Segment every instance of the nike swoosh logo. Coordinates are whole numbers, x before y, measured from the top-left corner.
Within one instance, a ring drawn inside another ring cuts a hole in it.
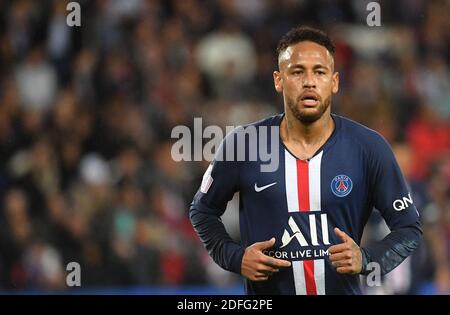
[[[260,187],[259,188],[255,182],[254,188],[256,192],[260,192],[278,183],[276,182]]]

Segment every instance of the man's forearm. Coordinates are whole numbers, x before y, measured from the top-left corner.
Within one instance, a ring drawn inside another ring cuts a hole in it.
[[[216,263],[226,270],[241,274],[241,263],[245,248],[232,239],[227,232],[224,225],[218,216],[198,210],[195,206],[191,206],[189,213],[190,219],[195,230],[213,259]]]
[[[389,234],[382,240],[370,246],[361,248],[362,254],[362,270],[361,274],[366,275],[372,271],[367,269],[367,263],[375,262],[379,264],[381,271],[381,275],[384,275],[391,271],[395,268],[415,250],[420,244],[422,237],[422,232],[420,226],[405,227],[394,231]]]

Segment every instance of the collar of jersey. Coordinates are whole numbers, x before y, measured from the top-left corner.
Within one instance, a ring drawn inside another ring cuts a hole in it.
[[[335,124],[335,128],[330,136],[320,148],[315,152],[311,158],[306,161],[310,161],[312,159],[322,151],[325,153],[332,145],[336,140],[338,134],[341,128],[341,120],[340,116],[333,114],[331,114],[333,120]],[[280,127],[281,123],[282,120],[285,114],[284,112],[275,117],[273,125]],[[279,135],[279,141],[282,147],[297,160],[301,160],[290,151],[285,145],[281,138],[281,132]]]

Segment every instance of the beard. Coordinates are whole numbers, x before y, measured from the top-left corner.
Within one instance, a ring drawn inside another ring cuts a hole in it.
[[[322,117],[329,107],[331,103],[331,95],[322,102],[320,99],[318,106],[312,109],[304,109],[306,108],[300,109],[298,108],[297,104],[301,102],[300,98],[295,101],[290,100],[286,101],[288,106],[295,118],[304,124],[309,124],[313,123]]]

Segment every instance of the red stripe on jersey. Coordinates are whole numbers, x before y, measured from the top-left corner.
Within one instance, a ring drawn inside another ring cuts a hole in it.
[[[301,160],[297,160],[297,184],[299,204],[299,212],[306,212],[310,210],[309,185],[309,177],[308,162]]]
[[[317,295],[317,290],[315,281],[314,270],[314,260],[306,260],[302,263],[304,263],[304,273],[305,277],[306,293],[308,295]]]

